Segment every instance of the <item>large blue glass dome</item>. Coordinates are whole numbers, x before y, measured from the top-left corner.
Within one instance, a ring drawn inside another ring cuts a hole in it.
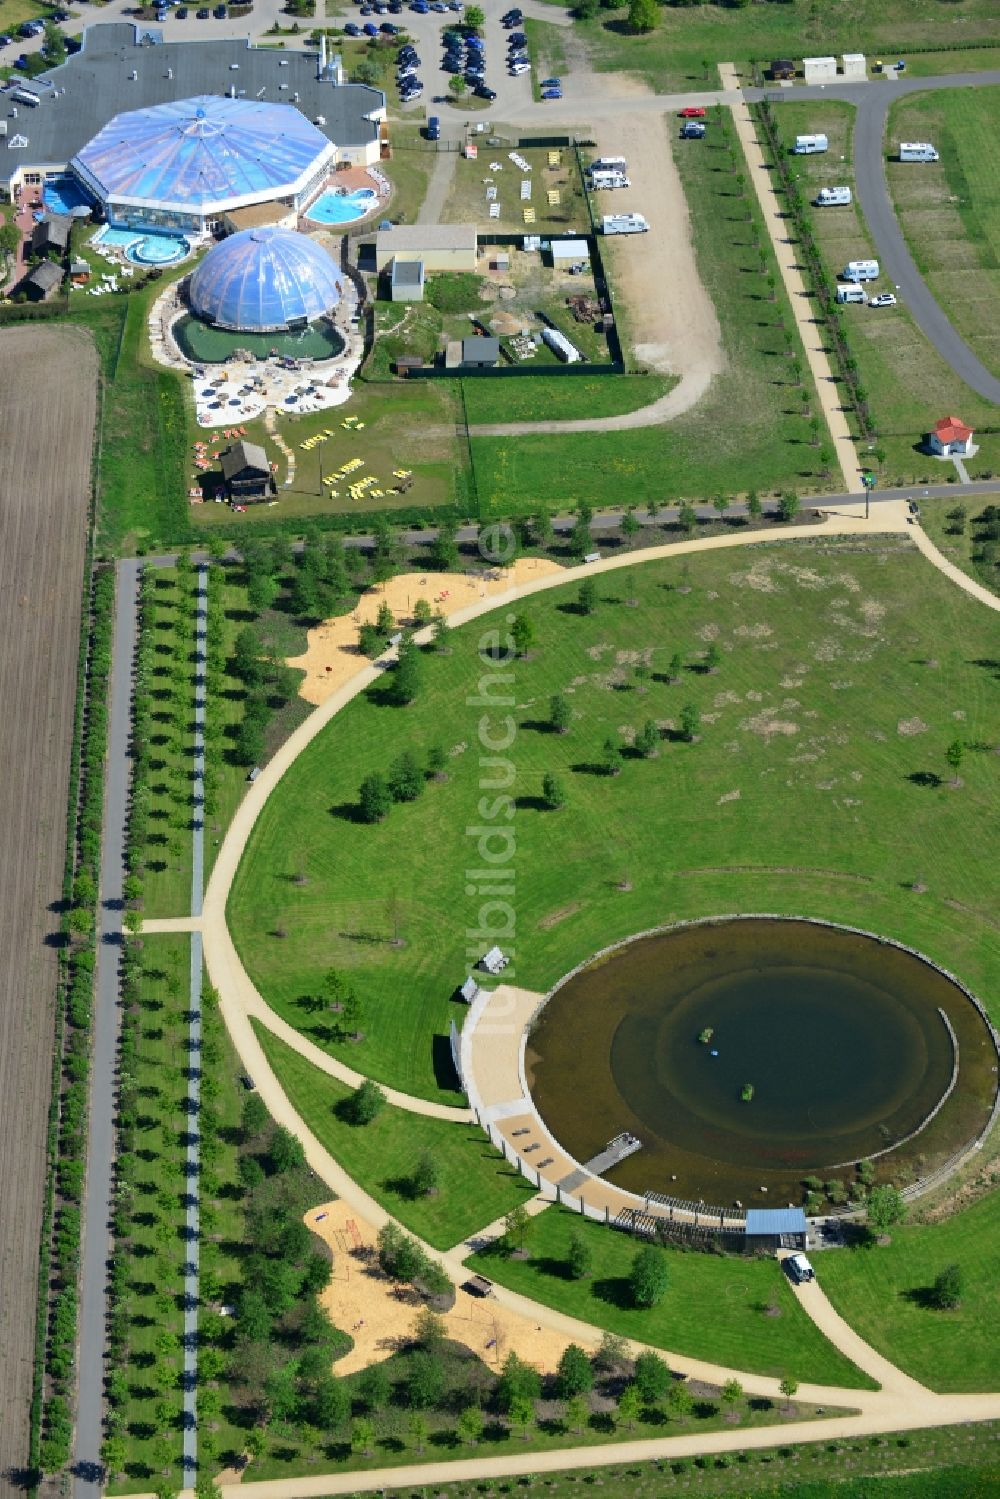
[[[197,316],[220,327],[245,331],[278,331],[310,322],[330,311],[341,300],[340,270],[326,251],[312,239],[295,231],[266,227],[240,231],[211,248],[192,276],[189,289],[190,305]]]

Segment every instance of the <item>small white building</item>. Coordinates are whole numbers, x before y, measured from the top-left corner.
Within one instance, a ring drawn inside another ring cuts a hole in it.
[[[843,75],[845,80],[864,81],[868,78],[866,55],[859,53],[842,54]]]
[[[376,269],[381,272],[393,262],[422,261],[426,273],[438,271],[457,271],[474,272],[477,268],[477,233],[475,224],[414,224],[410,225],[394,225],[377,231],[375,238]]]
[[[498,946],[494,946],[486,952],[481,960],[481,967],[490,974],[497,975],[507,966],[508,960]]]
[[[823,84],[837,80],[837,61],[835,56],[803,58],[803,71],[805,84]]]
[[[560,240],[552,239],[551,244],[551,251],[554,267],[570,263],[589,262],[590,254],[586,239],[576,239]]]
[[[970,457],[974,451],[973,440],[974,431],[955,416],[948,416],[938,421],[929,435],[928,444],[931,452],[941,457]]]

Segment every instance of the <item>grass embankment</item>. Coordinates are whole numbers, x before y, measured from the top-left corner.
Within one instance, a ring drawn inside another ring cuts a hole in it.
[[[532,1220],[526,1240],[529,1259],[517,1260],[498,1252],[470,1256],[470,1268],[532,1299],[628,1338],[738,1370],[848,1388],[875,1389],[873,1382],[829,1344],[798,1305],[775,1259],[741,1259],[736,1267],[728,1257],[672,1249],[663,1251],[670,1268],[670,1285],[660,1304],[646,1310],[633,1307],[628,1286],[629,1270],[638,1247],[636,1240],[555,1206]],[[564,1268],[573,1232],[582,1235],[593,1256],[591,1278],[573,1281]]]
[[[620,502],[667,502],[680,496],[696,497],[819,486],[822,461],[808,419],[816,403],[807,372],[797,377],[788,354],[803,354],[750,184],[737,181],[738,148],[727,111],[713,117],[706,139],[676,155],[690,213],[699,273],[716,308],[727,365],[694,408],[666,425],[623,431],[508,438],[473,437],[471,445],[482,516],[506,515],[536,508],[542,495],[550,505],[606,504],[610,495]],[[624,245],[622,253],[642,254],[642,243]]]
[[[538,377],[498,380],[484,378],[464,380],[462,387],[467,418],[469,425],[521,421],[565,420],[597,418],[633,411],[651,404],[676,385],[677,377],[654,375],[626,375],[599,377]]]
[[[818,1273],[830,1300],[862,1337],[909,1374],[931,1388],[943,1392],[996,1390],[1000,1385],[996,1332],[1000,1311],[1000,1195],[995,1193],[940,1224],[893,1227],[891,1244],[884,1247],[862,1247],[823,1256]],[[938,1310],[931,1304],[930,1293],[937,1274],[954,1262],[962,1271],[961,1305],[955,1310]]]
[[[940,484],[956,477],[952,464],[939,462],[922,451],[923,438],[940,416],[954,412],[974,426],[996,425],[995,409],[958,378],[911,318],[903,302],[894,307],[875,309],[863,304],[844,304],[839,311],[869,399],[885,460],[880,469],[884,483],[901,484],[922,480]],[[818,98],[807,103],[781,103],[774,113],[783,143],[790,148],[799,133],[822,132],[829,136],[829,152],[795,158],[795,171],[803,196],[809,205],[821,188],[836,185],[855,186],[852,150],[854,106]],[[847,207],[805,207],[816,243],[831,280],[838,281],[848,260],[878,256],[856,199]],[[1000,439],[986,437],[976,458],[967,464],[970,475],[976,478],[992,467],[1000,469]],[[906,182],[919,185],[930,166],[909,164],[889,170],[909,174]],[[870,291],[890,289],[884,276]],[[942,303],[953,316],[954,302],[947,296]],[[961,246],[952,241],[951,252],[961,255]],[[967,90],[970,97],[978,97],[979,90]]]
[[[438,1249],[448,1249],[505,1214],[534,1190],[486,1140],[478,1126],[454,1124],[414,1114],[386,1103],[376,1119],[366,1126],[354,1126],[343,1116],[343,1104],[353,1091],[313,1066],[255,1021],[254,1030],[284,1091],[304,1122],[340,1165],[407,1228]],[[423,1152],[431,1153],[441,1177],[434,1195],[415,1194],[409,1184]]]
[[[576,584],[527,601],[537,643],[495,692],[516,700],[514,741],[502,752],[513,764],[517,983],[542,991],[589,954],[630,933],[679,919],[723,912],[762,911],[823,917],[889,933],[938,959],[991,1003],[1000,983],[1000,956],[982,932],[995,926],[996,866],[980,834],[1000,801],[996,756],[967,750],[960,791],[949,790],[945,748],[955,737],[988,749],[1000,736],[994,619],[897,540],[784,544],[649,563],[600,579],[595,613],[575,613]],[[466,869],[482,866],[470,829],[483,825],[482,782],[497,777],[477,753],[483,664],[476,645],[496,619],[449,634],[450,654],[424,657],[422,690],[409,709],[391,708],[376,691],[357,698],[313,741],[268,800],[256,825],[230,899],[230,925],[257,988],[282,1016],[360,1071],[424,1097],[455,1100],[437,1085],[434,1054],[464,1010],[450,999],[471,965],[466,930],[477,926],[480,898],[466,892]],[[448,775],[374,827],[355,820],[360,782],[410,748],[422,761],[438,743],[446,749]],[[365,1038],[357,1047],[327,1040],[301,1006],[332,965],[352,979],[365,1003]],[[700,744],[665,741],[652,761],[629,760],[613,779],[591,770],[608,735],[626,739],[648,719],[673,725],[688,702],[705,716]],[[567,806],[556,815],[539,809],[542,778],[551,769],[566,784]],[[546,732],[550,695],[566,694],[575,718],[566,736]],[[723,658],[718,675],[701,674],[704,651],[715,640]],[[676,685],[666,679],[675,651],[685,663]]]
[[[629,33],[624,9],[610,16],[602,9],[594,20],[578,23],[577,30],[590,44],[594,66],[601,70],[638,72],[657,93],[718,88],[716,60],[731,60],[743,65],[752,59],[792,58],[863,50],[871,56],[909,56],[908,47],[943,45],[950,49],[963,43],[996,41],[995,13],[990,0],[957,0],[943,8],[936,0],[832,0],[808,8],[786,5],[667,7],[660,9],[656,29],[640,37]],[[960,71],[976,64],[976,53],[948,51],[941,56],[938,71]]]
[[[889,186],[904,236],[929,287],[953,323],[985,365],[995,373],[1000,373],[1000,173],[995,143],[997,117],[1000,110],[1000,86],[943,91],[907,98],[891,109],[887,133]],[[893,159],[900,140],[932,141],[941,157],[937,163],[902,163]],[[1000,469],[1000,445],[992,450]]]

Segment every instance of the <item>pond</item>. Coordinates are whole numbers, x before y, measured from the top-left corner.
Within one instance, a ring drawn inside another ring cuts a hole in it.
[[[173,326],[173,334],[183,354],[194,362],[205,363],[225,362],[238,349],[247,349],[256,356],[265,358],[273,352],[295,358],[332,359],[343,351],[344,341],[335,328],[325,322],[315,323],[294,332],[274,332],[258,333],[220,329],[186,313]]]
[[[644,1147],[613,1170],[608,1178],[624,1187],[713,1203],[776,1206],[801,1201],[804,1175],[853,1181],[856,1161],[890,1150],[877,1164],[881,1176],[900,1184],[932,1168],[973,1137],[988,1118],[995,1091],[995,1051],[982,1017],[961,989],[920,957],[863,935],[800,921],[732,920],[678,929],[629,942],[569,979],[551,998],[527,1042],[526,1069],[535,1102],[551,1134],[582,1163],[623,1129],[638,1135]],[[948,1090],[958,1060],[958,1082],[934,1119],[922,1127]]]

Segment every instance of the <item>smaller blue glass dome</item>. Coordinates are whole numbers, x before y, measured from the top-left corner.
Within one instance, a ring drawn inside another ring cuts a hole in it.
[[[311,238],[295,231],[266,227],[240,231],[211,248],[193,274],[188,291],[193,312],[203,320],[234,331],[278,332],[313,321],[337,306],[341,295],[340,269],[325,250]]]

